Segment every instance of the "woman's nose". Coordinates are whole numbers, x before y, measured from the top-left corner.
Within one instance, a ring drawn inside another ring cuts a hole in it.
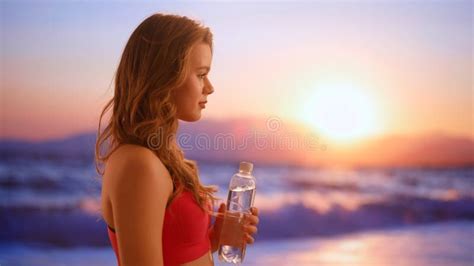
[[[208,94],[208,95],[213,93],[214,92],[214,88],[209,80],[208,82],[207,80],[207,83],[205,87],[206,94]]]

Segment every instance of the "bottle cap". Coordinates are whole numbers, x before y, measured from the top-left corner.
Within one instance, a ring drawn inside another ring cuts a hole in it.
[[[250,173],[251,173],[253,169],[253,165],[252,163],[243,161],[244,162],[240,162],[239,169],[239,171]]]

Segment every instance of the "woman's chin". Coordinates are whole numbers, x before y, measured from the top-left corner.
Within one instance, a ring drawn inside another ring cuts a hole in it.
[[[180,120],[187,122],[195,122],[201,119],[201,110],[199,110],[195,113],[184,116],[179,117],[179,121]]]

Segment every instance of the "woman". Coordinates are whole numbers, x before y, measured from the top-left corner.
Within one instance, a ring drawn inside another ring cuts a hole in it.
[[[106,126],[102,131],[99,123],[96,151],[97,170],[103,178],[101,200],[103,217],[107,225],[110,240],[120,266],[161,265],[213,265],[212,252],[216,252],[222,221],[219,217],[211,227],[209,214],[217,199],[213,195],[217,190],[215,186],[208,187],[201,184],[196,163],[185,159],[176,141],[178,119],[190,122],[199,120],[209,95],[213,93],[213,87],[207,75],[211,69],[212,53],[212,34],[209,29],[186,17],[174,15],[155,14],[145,19],[135,30],[125,46],[115,77],[115,91],[113,97],[102,110],[100,122],[107,111],[112,111]],[[257,232],[258,210],[253,208],[244,223],[243,245],[255,242],[252,235]],[[225,213],[225,204],[220,204],[219,213]]]

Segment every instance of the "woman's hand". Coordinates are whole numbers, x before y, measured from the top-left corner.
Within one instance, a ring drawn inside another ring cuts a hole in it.
[[[244,233],[244,243],[248,244],[252,244],[256,241],[255,240],[253,236],[254,235],[256,234],[258,230],[257,226],[259,222],[258,211],[259,210],[255,207],[251,207],[250,212],[251,210],[251,214],[245,214],[243,229]]]
[[[243,242],[247,244],[252,244],[256,241],[253,236],[257,233],[258,229],[257,226],[259,222],[258,213],[258,208],[254,207],[250,208],[251,214],[245,214],[242,223],[242,227],[244,234]],[[210,233],[210,237],[212,249],[212,253],[213,252],[217,251],[220,235],[223,225],[225,215],[226,211],[226,204],[222,202],[218,210],[219,215],[217,215],[216,219]]]

